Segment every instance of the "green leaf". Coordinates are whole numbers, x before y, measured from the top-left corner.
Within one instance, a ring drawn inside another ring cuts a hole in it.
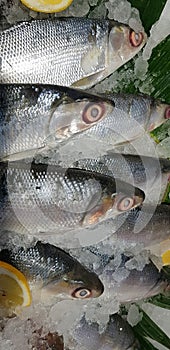
[[[157,142],[161,142],[164,139],[169,136],[170,124],[170,120],[168,120],[164,125],[163,124],[161,128],[162,129],[158,128],[151,132],[151,135],[155,138]]]
[[[170,62],[169,58],[170,46],[170,37],[168,37],[162,42],[153,50],[152,55],[149,61],[149,68],[147,76],[147,79],[150,79],[151,84],[154,86],[153,96],[156,98],[159,98],[166,101],[168,103],[170,103],[170,88],[169,90],[170,84]]]
[[[149,337],[168,348],[169,350],[170,348],[170,339],[157,325],[141,308],[139,308],[143,315],[142,321],[137,324],[134,328],[133,328],[136,334],[137,331],[137,334],[143,337]]]
[[[170,297],[166,296],[165,296],[162,294],[159,295],[154,297],[147,302],[149,302],[157,306],[170,310]]]
[[[169,204],[170,204],[170,183],[167,187],[166,191],[164,195],[164,199],[163,197],[162,202]]]
[[[169,282],[170,280],[170,266],[164,266],[162,270],[165,277],[165,279],[166,277]]]
[[[153,24],[158,20],[163,9],[166,3],[166,0],[129,0],[129,1],[133,7],[137,8],[139,10],[141,19],[144,27],[147,33]]]
[[[152,345],[149,341],[149,340],[144,337],[141,336],[138,330],[134,330],[134,333],[140,344],[140,350],[156,350],[158,349],[153,346],[155,345]]]

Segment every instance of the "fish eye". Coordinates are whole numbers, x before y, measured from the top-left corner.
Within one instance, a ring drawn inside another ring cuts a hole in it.
[[[102,103],[95,103],[91,102],[87,104],[83,112],[82,118],[83,120],[86,124],[90,124],[96,122],[102,118],[105,112],[105,107],[104,103],[100,102]]]
[[[117,206],[118,210],[120,211],[124,211],[128,210],[132,208],[134,204],[134,199],[131,197],[124,197],[124,198],[120,200]]]
[[[131,31],[129,37],[130,42],[133,47],[137,47],[142,43],[143,39],[143,34],[141,32],[137,33],[135,31]]]
[[[170,119],[170,106],[168,106],[165,111],[164,118],[166,119]]]
[[[91,295],[92,294],[90,290],[88,289],[83,288],[79,288],[77,289],[72,293],[72,297],[82,299],[89,298]]]

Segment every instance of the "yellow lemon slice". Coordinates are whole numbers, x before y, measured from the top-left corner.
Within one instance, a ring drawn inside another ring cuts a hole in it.
[[[21,0],[22,3],[27,7],[32,10],[39,12],[49,13],[58,12],[65,10],[68,6],[69,7],[73,0]]]
[[[170,265],[170,250],[165,251],[162,255],[162,261],[164,266],[169,265]]]
[[[4,262],[0,261],[0,307],[4,307],[10,309],[14,309],[19,306],[29,306],[31,302],[31,294],[29,286],[25,277],[21,272],[9,264]]]

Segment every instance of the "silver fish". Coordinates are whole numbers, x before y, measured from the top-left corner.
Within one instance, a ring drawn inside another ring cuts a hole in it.
[[[9,164],[1,163],[0,166],[1,184],[0,188],[1,218],[1,228],[19,232],[35,233],[42,232],[56,232],[60,229],[66,231],[73,228],[87,227],[93,225],[106,218],[115,216],[131,209],[141,204],[144,199],[144,195],[143,191],[129,184],[104,175],[75,168],[66,169],[56,166],[49,166],[45,164],[28,163],[20,162],[14,162]]]
[[[119,314],[115,314],[110,316],[110,318],[105,330],[101,334],[99,331],[99,325],[96,323],[88,323],[84,316],[76,326],[74,331],[73,336],[75,340],[80,347],[83,346],[83,349],[92,350],[124,350],[133,349],[133,344],[135,343],[135,339],[132,328],[130,326]]]
[[[145,193],[145,202],[154,202],[157,204],[159,197],[158,189],[159,191],[159,183],[161,184],[160,189],[160,201],[162,198],[162,196],[166,188],[168,181],[170,177],[170,160],[164,159],[158,159],[150,157],[143,156],[133,155],[114,153],[114,151],[110,151],[103,156],[96,158],[91,158],[77,160],[74,164],[75,167],[88,170],[97,172],[105,175],[114,176],[114,177],[130,183],[142,189]],[[155,192],[157,192],[158,196],[155,196]]]
[[[124,242],[128,245],[141,244],[144,248],[148,248],[154,245],[170,238],[170,205],[166,204],[162,204],[157,206],[156,210],[154,211],[151,205],[146,205],[144,209],[142,209],[144,215],[140,217],[141,208],[132,210],[126,218],[124,214],[121,215],[122,225],[119,224],[117,219],[118,228],[115,233],[115,241],[117,245]],[[151,214],[151,218],[148,223],[143,225],[144,218]],[[137,227],[141,227],[138,233]]]
[[[23,22],[1,32],[0,35],[0,45],[1,49],[0,60],[0,83],[43,83],[56,84],[68,86],[73,85],[77,87],[86,88],[95,84],[103,79],[129,60],[142,48],[146,41],[146,34],[143,32],[135,33],[131,28],[126,25],[107,20],[99,20],[83,18],[61,18],[58,19],[34,20],[30,22]]]
[[[47,290],[53,294],[58,295],[64,295],[70,298],[77,298],[81,299],[97,297],[103,293],[104,287],[100,280],[95,273],[89,271],[75,259],[58,247],[38,241],[36,244],[26,248],[22,247],[9,247],[0,251],[0,260],[10,264],[22,272],[30,283],[31,282],[39,288]]]
[[[144,267],[142,271],[139,271],[135,269],[131,270],[128,276],[120,281],[114,280],[114,277],[110,275],[110,282],[113,287],[113,292],[121,303],[127,302],[144,299],[156,295],[165,291],[169,288],[167,283],[169,283],[163,273],[159,272],[155,265],[150,263]],[[109,272],[106,273],[109,275]]]
[[[166,104],[154,99],[150,96],[144,95],[118,94],[115,93],[111,94],[101,94],[100,97],[106,97],[114,103],[115,107],[112,113],[99,125],[95,126],[83,134],[94,139],[101,143],[102,142],[115,147],[120,145],[137,139],[146,133],[153,130],[165,122],[170,118],[170,105]]]
[[[115,146],[122,142],[130,141],[141,136],[145,131],[149,131],[151,127],[153,128],[166,121],[170,108],[167,104],[162,104],[146,96],[117,95],[111,100],[106,99],[105,96],[98,96],[60,86],[44,86],[36,85],[32,86],[24,85],[0,85],[0,158],[4,160],[8,159],[13,160],[22,159],[26,157],[32,157],[38,153],[42,153],[68,143],[68,154],[70,151],[70,145],[67,141],[74,136],[72,149],[76,148],[79,142],[82,152],[87,152],[81,144],[81,138],[88,137],[87,143],[91,139],[93,143],[97,140],[97,146],[100,144]]]
[[[102,250],[99,245],[97,246],[93,246],[85,248],[100,259],[95,270],[95,271],[99,276],[101,280],[105,285],[105,289],[109,288],[113,295],[121,303],[122,303],[148,298],[155,295],[168,290],[169,286],[169,279],[162,269],[160,272],[155,265],[150,261],[140,270],[135,267],[130,269],[129,264],[131,257],[121,254],[121,260],[118,267],[114,261],[114,254],[110,255],[103,252],[103,246]]]
[[[67,140],[74,135],[91,127],[111,113],[114,107],[114,103],[110,102],[105,99],[77,90],[59,86],[27,85],[3,85],[0,85],[0,158],[10,159],[14,160],[34,155],[39,152],[43,152],[49,148],[57,147],[58,144]]]

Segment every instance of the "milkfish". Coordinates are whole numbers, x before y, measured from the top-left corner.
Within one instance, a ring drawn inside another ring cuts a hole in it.
[[[95,273],[90,271],[83,266],[74,258],[61,249],[51,244],[38,242],[30,247],[15,247],[11,246],[4,248],[0,251],[0,261],[9,263],[23,273],[29,282],[41,289],[54,295],[67,297],[68,298],[77,298],[81,299],[99,297],[103,292],[104,288],[102,283]]]
[[[142,32],[137,33],[128,26],[114,21],[82,18],[54,18],[56,19],[34,20],[17,24],[10,28],[5,30],[0,33],[0,45],[1,49],[0,58],[0,83],[31,83],[46,84],[46,83],[85,88],[90,87],[103,79],[137,54],[144,45],[146,41],[146,34]]]
[[[101,97],[106,97],[114,103],[115,107],[112,113],[99,124],[95,126],[89,130],[85,131],[84,135],[100,143],[104,143],[113,147],[119,146],[128,142],[131,142],[154,130],[156,128],[165,122],[170,119],[170,105],[159,101],[147,95],[140,95],[113,93],[107,94],[100,94]],[[145,145],[146,141],[144,143],[141,147],[149,147]],[[137,151],[141,152],[141,149]]]
[[[105,290],[109,289],[114,297],[121,303],[125,303],[150,297],[169,290],[170,282],[168,277],[162,268],[161,272],[157,268],[150,260],[146,261],[146,265],[141,267],[133,266],[130,267],[130,261],[132,257],[121,254],[121,259],[118,264],[120,266],[117,266],[115,254],[108,254],[103,251],[103,246],[102,249],[99,245],[97,246],[92,246],[85,249],[98,257],[100,261],[96,265],[95,271],[98,275],[105,286]]]
[[[72,336],[81,349],[82,345],[84,350],[97,350],[95,349],[102,350],[131,350],[136,348],[132,346],[135,344],[135,339],[133,331],[129,324],[118,314],[114,314],[109,317],[109,321],[107,325],[105,330],[101,333],[99,330],[99,326],[96,322],[88,323],[84,315],[76,326]]]
[[[0,179],[1,183],[0,190],[0,196],[1,212],[0,217],[1,227],[17,232],[37,233],[42,232],[46,233],[51,231],[57,233],[59,229],[66,231],[73,228],[87,227],[95,224],[109,217],[113,217],[140,205],[144,199],[144,195],[143,191],[131,185],[108,176],[84,170],[73,168],[64,169],[58,166],[51,166],[47,164],[42,164],[18,162],[0,163]]]
[[[0,87],[0,159],[4,158],[12,160],[28,157],[43,151],[49,148],[57,147],[58,144],[67,140],[74,135],[85,130],[101,120],[111,113],[115,104],[102,98],[77,90],[59,86],[39,85],[8,85],[2,84]]]
[[[91,158],[80,159],[74,162],[74,166],[78,168],[85,169],[91,171],[95,171],[102,174],[112,176],[119,179],[130,183],[142,189],[145,193],[145,203],[148,202],[157,203],[159,199],[159,191],[160,193],[160,201],[162,198],[164,190],[165,191],[167,184],[170,179],[170,160],[162,158],[156,158],[144,156],[123,154],[116,153],[113,151],[108,151],[105,155],[95,158]]]
[[[115,233],[113,233],[113,240],[117,245],[126,243],[126,246],[133,246],[136,244],[141,244],[143,248],[147,248],[151,247],[156,244],[160,243],[166,240],[170,239],[170,205],[166,204],[161,204],[156,207],[156,209],[150,204],[145,206],[143,209],[137,208],[133,210],[126,216],[122,213],[121,220],[121,225],[118,218],[118,221],[116,217],[117,225],[115,222],[115,227],[118,226],[118,229],[115,229]],[[148,221],[150,222],[145,223],[145,218],[147,219],[148,216],[152,218]],[[142,210],[143,214],[141,217],[141,211]]]
[[[104,96],[98,96],[73,89],[59,86],[39,85],[10,85],[2,84],[0,87],[0,158],[13,160],[36,156],[37,153],[43,153],[47,151],[58,147],[68,143],[68,154],[71,148],[77,150],[77,144],[86,156],[88,140],[86,140],[86,147],[81,146],[80,142],[82,137],[86,137],[93,142],[97,141],[97,148],[102,143],[106,146],[115,146],[122,142],[131,141],[143,135],[144,131],[149,131],[154,128],[163,123],[169,118],[170,108],[167,104],[162,104],[147,96],[140,96],[114,94],[109,100]],[[69,139],[73,137],[73,143],[70,148]],[[93,143],[91,148],[95,147]]]
[[[120,281],[117,281],[117,277],[114,281],[114,278],[109,271],[107,274],[107,279],[110,274],[110,283],[113,288],[113,293],[121,303],[144,299],[149,298],[160,293],[168,291],[169,287],[169,282],[163,272],[159,272],[155,265],[151,262],[145,266],[141,272],[136,269],[131,270],[128,276]]]

